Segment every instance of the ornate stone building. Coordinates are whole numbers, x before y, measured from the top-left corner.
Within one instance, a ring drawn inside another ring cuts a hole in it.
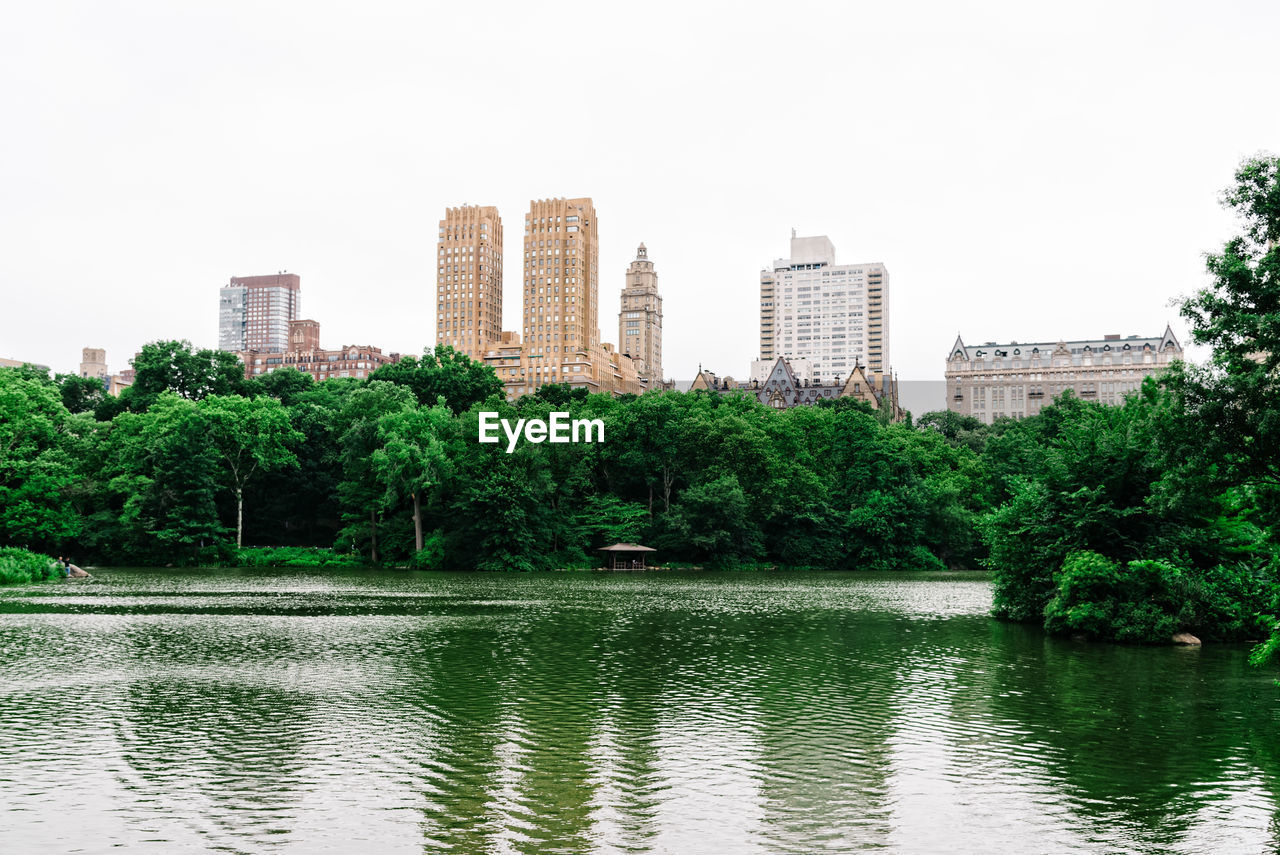
[[[640,377],[651,383],[662,380],[662,298],[658,289],[658,277],[652,261],[648,259],[646,246],[642,242],[638,247],[636,257],[627,270],[626,283],[622,292],[619,320],[619,350],[631,358]]]
[[[997,344],[990,341],[979,347],[966,346],[959,335],[947,359],[945,371],[948,409],[990,423],[1000,417],[1020,418],[1036,414],[1068,388],[1081,399],[1109,404],[1122,404],[1125,395],[1139,388],[1144,377],[1158,373],[1183,356],[1183,349],[1168,325],[1162,335],[1149,338],[1111,334],[1095,340]]]
[[[463,206],[448,209],[439,224],[437,256],[437,344],[446,344],[478,361],[482,360],[492,344],[500,340],[502,319],[503,239],[502,223],[496,207]]]
[[[777,409],[816,404],[820,401],[847,398],[863,401],[876,410],[888,409],[891,421],[900,421],[906,416],[900,405],[896,377],[869,372],[858,364],[846,378],[835,377],[829,382],[797,377],[786,359],[777,357],[765,380],[735,381],[729,377],[722,379],[710,372],[700,371],[690,387],[690,391],[701,390],[752,395],[763,404]]]

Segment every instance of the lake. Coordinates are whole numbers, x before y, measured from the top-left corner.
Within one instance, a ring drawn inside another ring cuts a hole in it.
[[[1280,847],[1280,692],[1273,672],[1248,667],[1246,646],[1131,648],[1048,638],[1040,630],[990,620],[990,584],[983,575],[822,573],[442,574],[391,572],[102,569],[95,577],[0,589],[0,850],[11,852],[689,853],[944,852],[1144,853],[1269,852]]]

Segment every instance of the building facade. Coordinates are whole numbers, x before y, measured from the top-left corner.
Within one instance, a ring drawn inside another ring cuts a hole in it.
[[[319,343],[319,323],[313,320],[305,319],[291,322],[287,348],[284,352],[268,351],[248,351],[238,353],[245,366],[246,379],[268,374],[280,368],[289,367],[311,375],[317,382],[332,378],[347,378],[364,379],[379,367],[399,360],[399,353],[384,354],[381,349],[368,345],[347,345],[337,350],[324,350]]]
[[[300,277],[295,274],[281,273],[273,275],[234,277],[221,289],[219,299],[219,349],[234,352],[256,351],[280,353],[288,349],[289,324],[300,317]]]
[[[45,365],[6,358],[0,358],[0,367],[17,368],[21,368],[28,365],[38,370],[42,370],[46,373],[51,373],[51,368]]]
[[[810,380],[847,375],[857,364],[878,375],[887,372],[890,364],[889,335],[889,274],[882,262],[836,265],[834,247],[827,236],[797,237],[793,229],[790,258],[774,260],[772,267],[760,272],[760,360],[769,362],[778,357],[808,361],[814,373]]]
[[[593,392],[637,393],[645,389],[631,359],[599,339],[598,223],[591,198],[533,200],[525,220],[523,271],[523,335],[504,331],[483,358],[504,382],[508,399],[514,400],[549,383],[564,383]]]
[[[619,316],[619,351],[631,358],[639,376],[652,384],[662,380],[662,298],[658,289],[658,277],[652,261],[647,258],[647,249],[642,242],[638,247],[636,257],[627,270],[625,285],[622,292]]]
[[[82,347],[82,361],[80,365],[80,377],[85,378],[92,377],[106,381],[110,375],[106,361],[105,349]]]
[[[99,379],[103,384],[104,389],[109,395],[118,396],[122,390],[133,384],[133,369],[115,375],[111,374],[107,365],[105,348],[82,348],[82,360],[79,371],[81,377]]]
[[[763,379],[754,378],[746,382],[734,381],[731,377],[719,378],[713,373],[701,369],[688,390],[704,390],[726,394],[733,393],[752,395],[761,403],[776,409],[787,409],[797,406],[815,405],[821,401],[848,398],[863,401],[877,411],[888,410],[890,421],[901,421],[905,416],[899,402],[897,380],[891,376],[873,374],[857,364],[845,378],[837,376],[826,382],[815,382],[797,375],[788,360],[782,357],[776,357]]]
[[[478,361],[483,359],[493,343],[500,340],[502,330],[503,238],[502,223],[496,206],[463,206],[448,209],[439,224],[437,270],[437,344],[448,345]]]
[[[1049,342],[995,344],[991,341],[979,347],[967,347],[959,335],[948,356],[945,371],[948,409],[990,423],[1000,417],[1020,418],[1036,414],[1069,388],[1082,400],[1113,404],[1122,403],[1125,395],[1138,389],[1145,377],[1161,372],[1184,355],[1182,348],[1168,325],[1162,335],[1149,338],[1108,334],[1099,339]]]

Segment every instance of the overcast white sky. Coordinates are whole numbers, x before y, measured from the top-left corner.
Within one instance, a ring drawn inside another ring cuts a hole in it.
[[[971,342],[1160,334],[1167,320],[1186,339],[1170,299],[1204,284],[1203,257],[1235,229],[1216,201],[1242,157],[1280,149],[1276,3],[699,3],[474,3],[52,2],[10,4],[0,31],[0,355],[76,371],[82,346],[105,347],[116,371],[147,341],[171,337],[216,346],[218,289],[231,276],[291,271],[303,277],[303,315],[320,321],[324,346],[359,343],[415,354],[434,341],[435,227],[447,205],[497,204],[506,228],[506,328],[518,329],[522,218],[531,198],[591,196],[600,218],[602,337],[617,341],[618,292],[637,243],[646,242],[665,298],[665,374],[689,380],[698,366],[743,377],[758,347],[758,270],[787,251],[790,232],[830,235],[840,262],[883,261],[891,275],[891,362],[905,380],[938,379],[956,331]]]

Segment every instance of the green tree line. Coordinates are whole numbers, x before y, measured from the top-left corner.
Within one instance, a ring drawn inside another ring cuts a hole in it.
[[[553,385],[509,404],[493,371],[445,347],[377,369],[368,379],[313,379],[289,368],[247,381],[236,357],[174,341],[148,344],[135,360],[136,383],[115,399],[80,378],[51,377],[29,369],[0,370],[0,543],[103,563],[188,565],[253,560],[238,546],[272,547],[283,561],[305,548],[326,550],[324,562],[368,561],[453,570],[530,570],[599,565],[598,548],[620,540],[656,546],[663,561],[708,565],[910,570],[988,567],[993,571],[997,617],[1042,623],[1053,632],[1130,641],[1158,641],[1184,629],[1212,639],[1262,638],[1273,628],[1278,606],[1276,525],[1280,502],[1280,160],[1264,157],[1244,162],[1224,202],[1241,216],[1242,233],[1207,259],[1211,283],[1181,305],[1195,341],[1213,349],[1207,366],[1180,365],[1114,407],[1063,396],[1035,417],[989,425],[945,411],[890,425],[864,404],[844,400],[778,411],[738,394],[658,392],[614,398]],[[514,422],[562,412],[605,424],[605,443],[480,444],[479,412],[488,410]]]

